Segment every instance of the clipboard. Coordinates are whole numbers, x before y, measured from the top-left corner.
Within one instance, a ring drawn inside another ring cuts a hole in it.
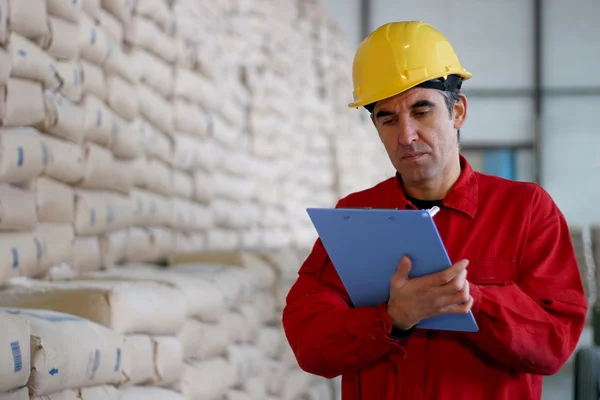
[[[412,210],[331,208],[308,208],[307,212],[354,306],[374,306],[388,301],[390,280],[403,256],[407,255],[413,260],[409,278],[416,278],[448,269],[452,264],[429,210]],[[437,316],[424,320],[417,324],[417,328],[426,329],[471,332],[478,332],[478,327],[473,315],[470,311],[463,315],[450,314]]]

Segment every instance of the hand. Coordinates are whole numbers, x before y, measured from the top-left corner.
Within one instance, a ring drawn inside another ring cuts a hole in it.
[[[459,261],[447,269],[438,273],[418,278],[409,279],[408,275],[412,264],[408,257],[404,256],[391,280],[390,287],[390,298],[387,305],[387,311],[394,327],[403,330],[408,330],[422,320],[442,314],[466,314],[471,308],[473,300],[469,293],[469,284],[466,279],[468,260]]]

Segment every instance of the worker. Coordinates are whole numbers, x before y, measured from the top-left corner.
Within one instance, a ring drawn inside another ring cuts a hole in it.
[[[475,172],[459,151],[459,132],[467,117],[467,100],[460,87],[472,76],[461,64],[451,44],[436,28],[419,21],[387,23],[370,34],[357,49],[353,65],[354,100],[349,107],[367,109],[396,172],[395,176],[365,190],[348,195],[340,200],[336,207],[351,208],[422,209],[440,206],[434,220],[453,265],[440,273],[417,278],[408,278],[412,260],[403,256],[390,282],[389,301],[375,306],[354,307],[320,240],[316,241],[287,297],[282,320],[287,339],[302,370],[330,379],[342,375],[342,399],[435,400],[529,400],[541,398],[543,376],[556,373],[572,354],[582,331],[588,307],[566,220],[550,196],[537,184],[510,180]],[[472,311],[479,328],[478,333],[421,329],[415,327],[422,319],[445,314],[462,314]],[[502,115],[492,123],[502,123]]]

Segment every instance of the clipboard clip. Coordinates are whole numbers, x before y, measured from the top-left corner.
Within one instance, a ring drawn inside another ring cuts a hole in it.
[[[440,210],[441,209],[437,206],[434,206],[430,209],[429,210],[430,216],[433,218]]]

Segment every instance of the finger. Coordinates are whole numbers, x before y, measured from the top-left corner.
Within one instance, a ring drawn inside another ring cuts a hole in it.
[[[473,303],[473,299],[470,295],[468,300],[462,303],[458,304],[452,304],[447,306],[440,309],[440,314],[466,314],[471,310]]]
[[[460,291],[443,296],[438,297],[435,303],[437,307],[442,308],[450,306],[467,302],[471,296],[470,295],[470,289],[468,281],[466,281],[463,287]]]
[[[431,281],[432,286],[441,286],[449,282],[462,272],[461,271],[465,270],[468,264],[468,260],[461,260],[456,263],[450,267],[445,270],[435,274],[430,275]]]
[[[462,270],[457,276],[450,281],[443,285],[442,285],[435,289],[435,292],[440,295],[450,295],[456,293],[460,291],[464,288],[466,282],[467,272],[466,270]]]
[[[407,256],[403,256],[398,266],[396,271],[391,279],[391,283],[393,287],[398,287],[403,286],[407,279],[412,265],[410,258]]]

